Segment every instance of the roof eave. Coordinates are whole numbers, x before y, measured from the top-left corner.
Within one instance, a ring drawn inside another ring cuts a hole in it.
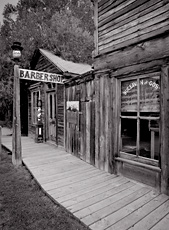
[[[41,54],[42,55],[52,64],[56,66],[61,73],[65,73],[64,72],[63,68],[62,70],[60,66],[59,68],[57,64],[57,67],[56,64],[44,54],[41,50],[40,48],[39,51]]]

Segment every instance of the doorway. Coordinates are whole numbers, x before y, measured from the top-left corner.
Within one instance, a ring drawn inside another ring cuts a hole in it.
[[[48,117],[47,121],[48,129],[48,135],[49,141],[53,141],[56,142],[57,138],[57,130],[56,113],[56,91],[54,90],[55,91],[48,92],[47,97],[48,107],[47,114],[48,112],[47,116],[48,114],[47,118]]]

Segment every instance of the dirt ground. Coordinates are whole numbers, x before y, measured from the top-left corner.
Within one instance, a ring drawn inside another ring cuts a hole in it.
[[[0,162],[0,230],[56,230],[90,230],[86,227],[71,214],[66,210],[58,204],[53,203],[41,190],[24,166],[17,168],[14,167],[11,162],[11,156],[3,149],[2,159]]]

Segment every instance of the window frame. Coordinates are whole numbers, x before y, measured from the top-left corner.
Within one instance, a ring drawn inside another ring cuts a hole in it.
[[[121,86],[122,82],[134,80],[137,81],[137,85],[139,85],[139,83],[140,79],[144,79],[152,77],[159,77],[159,81],[160,89],[159,93],[160,97],[160,108],[161,106],[161,76],[160,72],[155,72],[153,73],[141,75],[137,75],[130,77],[122,78],[118,78],[118,90],[119,94],[117,104],[118,115],[118,119],[117,126],[119,135],[118,136],[118,157],[130,160],[136,161],[142,163],[151,165],[159,167],[160,155],[160,151],[159,154],[159,158],[158,160],[150,158],[147,158],[139,155],[140,141],[140,120],[151,120],[159,120],[159,142],[161,139],[160,130],[161,126],[160,121],[161,113],[161,109],[159,112],[159,117],[144,117],[140,115],[140,87],[137,87],[137,115],[135,116],[125,116],[121,114]],[[137,121],[137,128],[136,147],[136,155],[133,155],[129,153],[124,152],[120,150],[121,142],[121,121],[123,118],[128,119],[136,119]]]

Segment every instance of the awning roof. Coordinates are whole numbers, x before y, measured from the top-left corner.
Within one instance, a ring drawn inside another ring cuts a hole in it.
[[[67,61],[63,59],[62,58],[55,55],[51,52],[43,49],[39,49],[40,53],[43,55],[50,61],[55,65],[64,73],[68,73],[79,74],[79,75],[83,74],[92,70],[92,68],[91,66],[87,64],[75,63],[71,61]]]

